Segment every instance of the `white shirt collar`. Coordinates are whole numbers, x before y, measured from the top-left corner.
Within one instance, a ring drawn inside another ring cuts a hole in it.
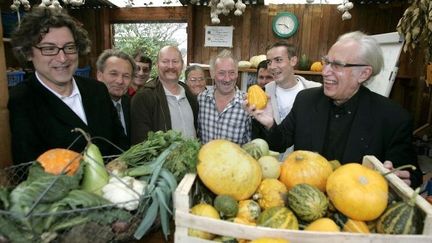
[[[54,90],[49,87],[43,82],[39,76],[38,72],[36,70],[35,74],[37,79],[42,85],[59,98],[62,99],[68,97],[73,97],[80,94],[79,90],[73,77],[72,78],[72,91],[70,95],[69,96],[65,96],[61,95]]]

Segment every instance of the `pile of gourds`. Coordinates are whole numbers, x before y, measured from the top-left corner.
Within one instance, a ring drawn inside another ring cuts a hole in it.
[[[270,174],[264,172],[266,164],[258,161],[267,154],[256,154],[246,144],[242,147],[225,140],[214,140],[202,146],[198,156],[197,174],[202,182],[216,197],[213,203],[199,203],[192,208],[192,214],[227,220],[242,224],[284,229],[337,232],[399,234],[421,234],[424,217],[415,205],[417,193],[410,198],[397,202],[391,201],[396,197],[390,197],[388,183],[384,176],[376,171],[357,163],[349,163],[341,166],[338,161],[329,161],[317,153],[306,151],[296,151],[290,154],[284,162],[275,164],[281,170],[273,170],[279,172]],[[212,234],[191,229],[190,235],[208,239],[221,238]]]

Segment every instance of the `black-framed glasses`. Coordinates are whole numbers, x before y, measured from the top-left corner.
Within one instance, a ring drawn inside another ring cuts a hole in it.
[[[78,47],[74,44],[69,44],[67,45],[66,45],[61,48],[54,45],[42,46],[33,46],[36,48],[40,50],[42,55],[47,56],[53,56],[57,55],[60,51],[61,50],[66,54],[76,54],[78,51]]]
[[[336,71],[340,71],[347,67],[358,67],[369,66],[371,65],[365,64],[356,64],[346,63],[338,61],[331,61],[328,59],[329,58],[325,56],[321,58],[321,62],[323,66],[330,65],[331,68]]]

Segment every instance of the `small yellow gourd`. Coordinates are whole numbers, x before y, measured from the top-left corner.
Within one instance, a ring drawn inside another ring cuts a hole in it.
[[[317,61],[318,62],[314,62],[311,66],[310,71],[319,72],[321,72],[323,70],[323,66],[321,62]]]
[[[314,221],[305,228],[305,231],[311,231],[330,232],[340,232],[340,228],[339,227],[332,219],[328,218],[321,218]]]
[[[216,219],[220,219],[218,211],[212,206],[208,204],[202,203],[195,205],[191,210],[191,214]],[[188,229],[188,234],[189,236],[201,238],[209,240],[213,239],[216,235],[209,233],[194,229]]]
[[[259,238],[251,241],[250,243],[289,243],[289,241],[285,239],[279,238],[263,237],[264,238]]]
[[[267,95],[260,86],[256,85],[253,85],[248,88],[248,101],[249,105],[255,105],[257,109],[263,109],[266,107],[268,99]]]
[[[239,206],[238,211],[236,217],[238,218],[242,218],[250,222],[251,222],[255,223],[258,217],[261,212],[261,209],[259,205],[256,201],[248,199],[247,200],[243,200],[239,202]]]
[[[263,180],[259,186],[256,193],[253,195],[253,199],[258,201],[261,208],[265,210],[272,207],[280,206],[284,206],[286,199],[288,191],[286,187],[283,183],[276,179],[267,178]]]

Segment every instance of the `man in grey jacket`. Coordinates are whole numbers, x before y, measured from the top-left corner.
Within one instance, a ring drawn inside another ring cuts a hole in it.
[[[286,42],[277,42],[267,48],[267,68],[270,74],[272,74],[274,80],[265,85],[265,91],[270,96],[270,100],[272,104],[274,119],[278,125],[291,110],[295,98],[300,91],[304,89],[321,86],[321,84],[317,82],[307,80],[303,77],[294,74],[294,68],[297,64],[298,60],[295,46]],[[263,137],[259,128],[261,125],[255,121],[253,123],[253,138]],[[293,147],[289,147],[284,154],[292,153]],[[285,156],[282,155],[280,158],[281,161]]]

